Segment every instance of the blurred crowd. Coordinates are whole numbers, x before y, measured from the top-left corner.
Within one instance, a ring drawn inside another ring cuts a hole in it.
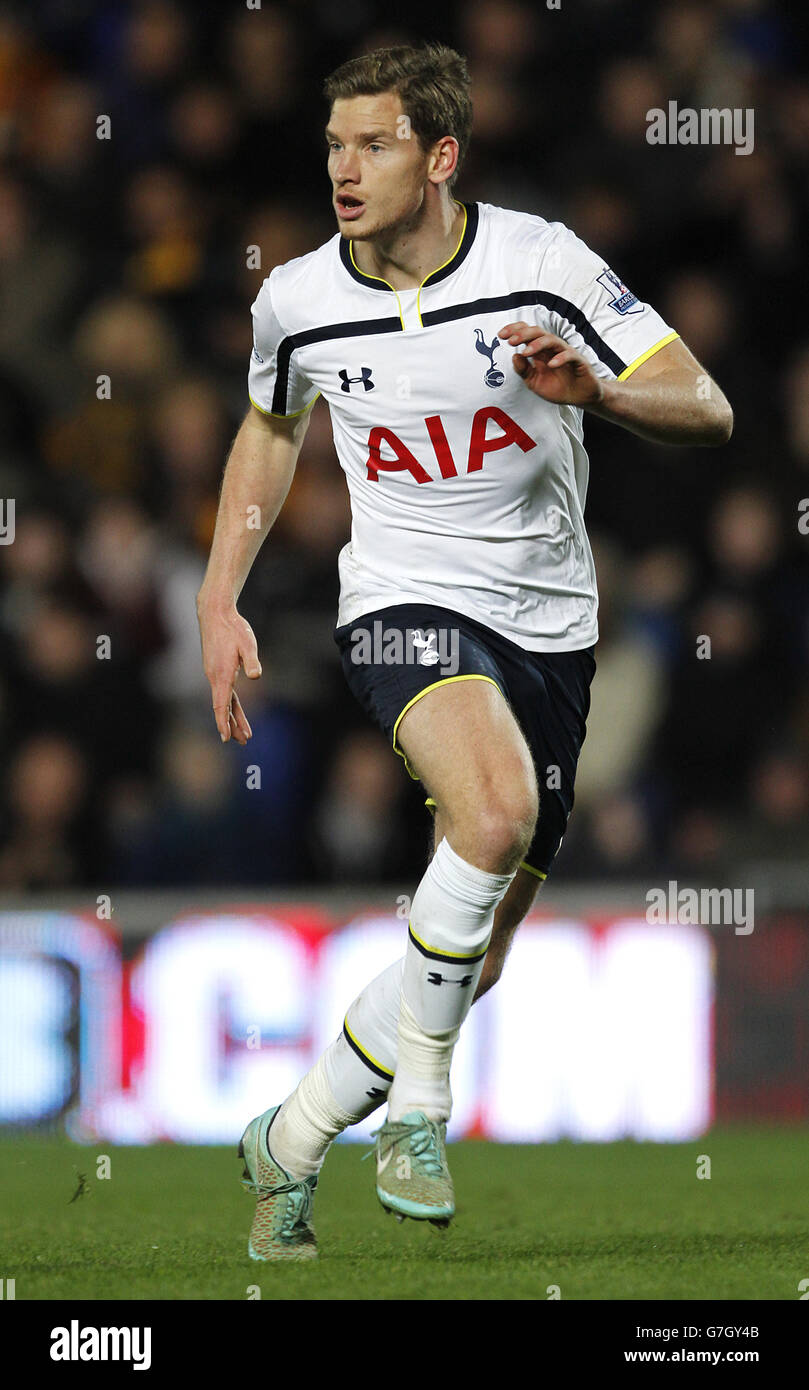
[[[347,497],[324,404],[318,401],[289,499],[245,589],[241,608],[256,630],[265,675],[241,691],[255,737],[245,750],[218,742],[201,665],[194,599],[205,568],[225,454],[245,411],[251,303],[271,267],[320,244],[334,233],[325,165],[321,79],[352,54],[391,43],[437,37],[466,53],[473,73],[474,138],[456,193],[566,222],[669,320],[727,393],[737,415],[733,442],[719,452],[654,447],[591,417],[585,424],[592,469],[587,515],[600,578],[602,639],[574,815],[555,873],[561,878],[730,873],[744,864],[809,859],[809,533],[809,510],[809,309],[805,248],[809,242],[809,95],[803,35],[789,9],[766,0],[564,0],[559,10],[521,0],[469,0],[434,13],[414,2],[397,13],[371,1],[197,5],[151,0],[40,0],[35,7],[0,7],[0,496],[15,502],[15,540],[0,547],[0,741],[3,751],[0,889],[74,886],[395,882],[419,875],[429,833],[422,795],[346,691],[332,637],[337,603],[336,555],[350,533]],[[754,108],[755,150],[648,145],[645,112],[667,104]]]

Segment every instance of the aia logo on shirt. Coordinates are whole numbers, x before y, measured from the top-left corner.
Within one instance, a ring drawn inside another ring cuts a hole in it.
[[[465,474],[482,470],[485,455],[515,444],[524,453],[536,448],[536,442],[502,409],[493,406],[479,409],[473,417],[466,460]],[[389,426],[374,426],[370,431],[368,440],[367,479],[378,483],[380,472],[409,471],[417,483],[427,483],[438,480]],[[440,415],[433,415],[424,419],[429,445],[425,443],[425,457],[433,468],[433,459],[428,457],[426,448],[430,447],[442,479],[458,477],[459,471],[452,453]],[[488,438],[487,430],[490,422],[498,426],[503,433]],[[384,459],[381,451],[385,444],[394,456]]]

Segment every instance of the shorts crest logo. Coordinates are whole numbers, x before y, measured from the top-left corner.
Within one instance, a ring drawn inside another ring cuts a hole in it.
[[[426,665],[435,665],[441,660],[440,654],[434,645],[436,641],[436,634],[432,631],[425,636],[418,630],[413,633],[413,645],[421,651],[417,659],[419,664]]]
[[[487,344],[481,329],[477,327],[474,331],[476,336],[476,350],[489,359],[490,367],[484,374],[484,382],[491,388],[502,386],[505,380],[504,372],[494,366],[494,353],[502,345],[496,335],[491,344]]]

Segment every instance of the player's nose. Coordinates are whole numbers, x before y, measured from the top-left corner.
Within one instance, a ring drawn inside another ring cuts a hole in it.
[[[336,185],[341,185],[347,182],[352,183],[359,181],[359,166],[357,155],[345,149],[332,159],[332,176]]]

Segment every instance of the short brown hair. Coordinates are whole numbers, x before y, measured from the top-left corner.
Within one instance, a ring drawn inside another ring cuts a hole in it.
[[[405,46],[378,49],[348,60],[333,72],[324,83],[323,94],[329,103],[361,95],[374,95],[395,91],[399,96],[403,111],[409,118],[411,127],[424,151],[442,137],[449,135],[457,140],[459,147],[458,165],[447,183],[449,189],[453,186],[470,138],[472,122],[471,83],[466,59],[454,50],[441,44],[429,42],[419,47]]]

